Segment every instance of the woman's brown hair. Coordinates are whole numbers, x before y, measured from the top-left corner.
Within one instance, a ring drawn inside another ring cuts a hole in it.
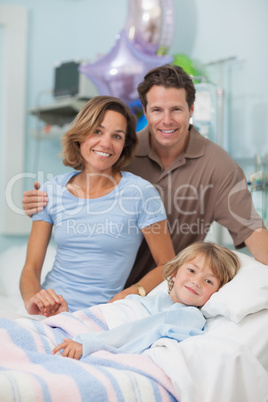
[[[113,167],[115,170],[120,171],[129,164],[133,157],[137,143],[136,126],[136,119],[128,107],[120,99],[109,96],[97,96],[88,101],[75,118],[70,129],[65,134],[62,139],[63,150],[62,151],[64,165],[69,166],[77,170],[84,170],[84,160],[80,151],[80,144],[90,136],[102,122],[107,111],[114,111],[120,113],[125,117],[127,124],[126,136],[123,150],[119,158]]]

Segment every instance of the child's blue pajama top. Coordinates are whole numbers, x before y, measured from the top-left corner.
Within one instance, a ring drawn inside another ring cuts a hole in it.
[[[94,332],[79,334],[73,340],[83,345],[83,358],[99,350],[107,350],[114,353],[140,353],[149,347],[160,338],[164,337],[181,341],[191,336],[203,334],[206,321],[200,310],[196,307],[189,306],[179,303],[174,303],[167,293],[159,292],[156,295],[143,297],[132,295],[127,296],[125,300],[130,298],[138,300],[144,306],[147,311],[147,316],[138,320],[127,322],[112,329],[101,333],[94,333]],[[124,306],[124,300],[116,302],[119,307],[118,312],[120,315]]]

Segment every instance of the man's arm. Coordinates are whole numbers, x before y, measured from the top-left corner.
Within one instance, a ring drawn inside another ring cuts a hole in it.
[[[24,197],[22,201],[25,214],[31,217],[34,214],[43,210],[43,209],[47,204],[48,199],[47,197],[47,193],[43,191],[39,191],[40,185],[39,181],[34,183],[35,190],[25,191],[24,193]]]
[[[266,228],[262,228],[255,230],[245,241],[245,243],[247,247],[256,260],[266,265],[268,265],[268,232]]]

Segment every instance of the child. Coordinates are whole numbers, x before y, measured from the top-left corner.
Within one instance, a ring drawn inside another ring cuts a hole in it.
[[[164,266],[162,273],[164,277],[168,282],[169,294],[162,292],[144,298],[136,295],[131,295],[126,298],[107,305],[100,306],[105,315],[110,313],[117,314],[125,322],[103,333],[86,333],[77,335],[73,340],[67,339],[53,350],[54,354],[64,348],[62,356],[77,359],[83,358],[98,350],[106,350],[117,353],[139,353],[150,347],[159,337],[167,337],[180,341],[190,336],[204,333],[205,319],[199,309],[208,301],[212,294],[216,292],[234,277],[240,266],[239,258],[227,248],[210,243],[199,242],[190,245]],[[137,320],[135,314],[144,317]]]

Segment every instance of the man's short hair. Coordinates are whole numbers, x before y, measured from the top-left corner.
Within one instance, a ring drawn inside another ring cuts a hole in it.
[[[179,66],[173,65],[165,65],[151,70],[146,74],[143,81],[138,85],[137,90],[143,107],[146,112],[147,104],[147,94],[150,89],[154,86],[162,86],[166,88],[175,88],[179,89],[183,88],[186,92],[186,100],[190,109],[193,104],[195,100],[195,94],[196,92],[192,78]]]

